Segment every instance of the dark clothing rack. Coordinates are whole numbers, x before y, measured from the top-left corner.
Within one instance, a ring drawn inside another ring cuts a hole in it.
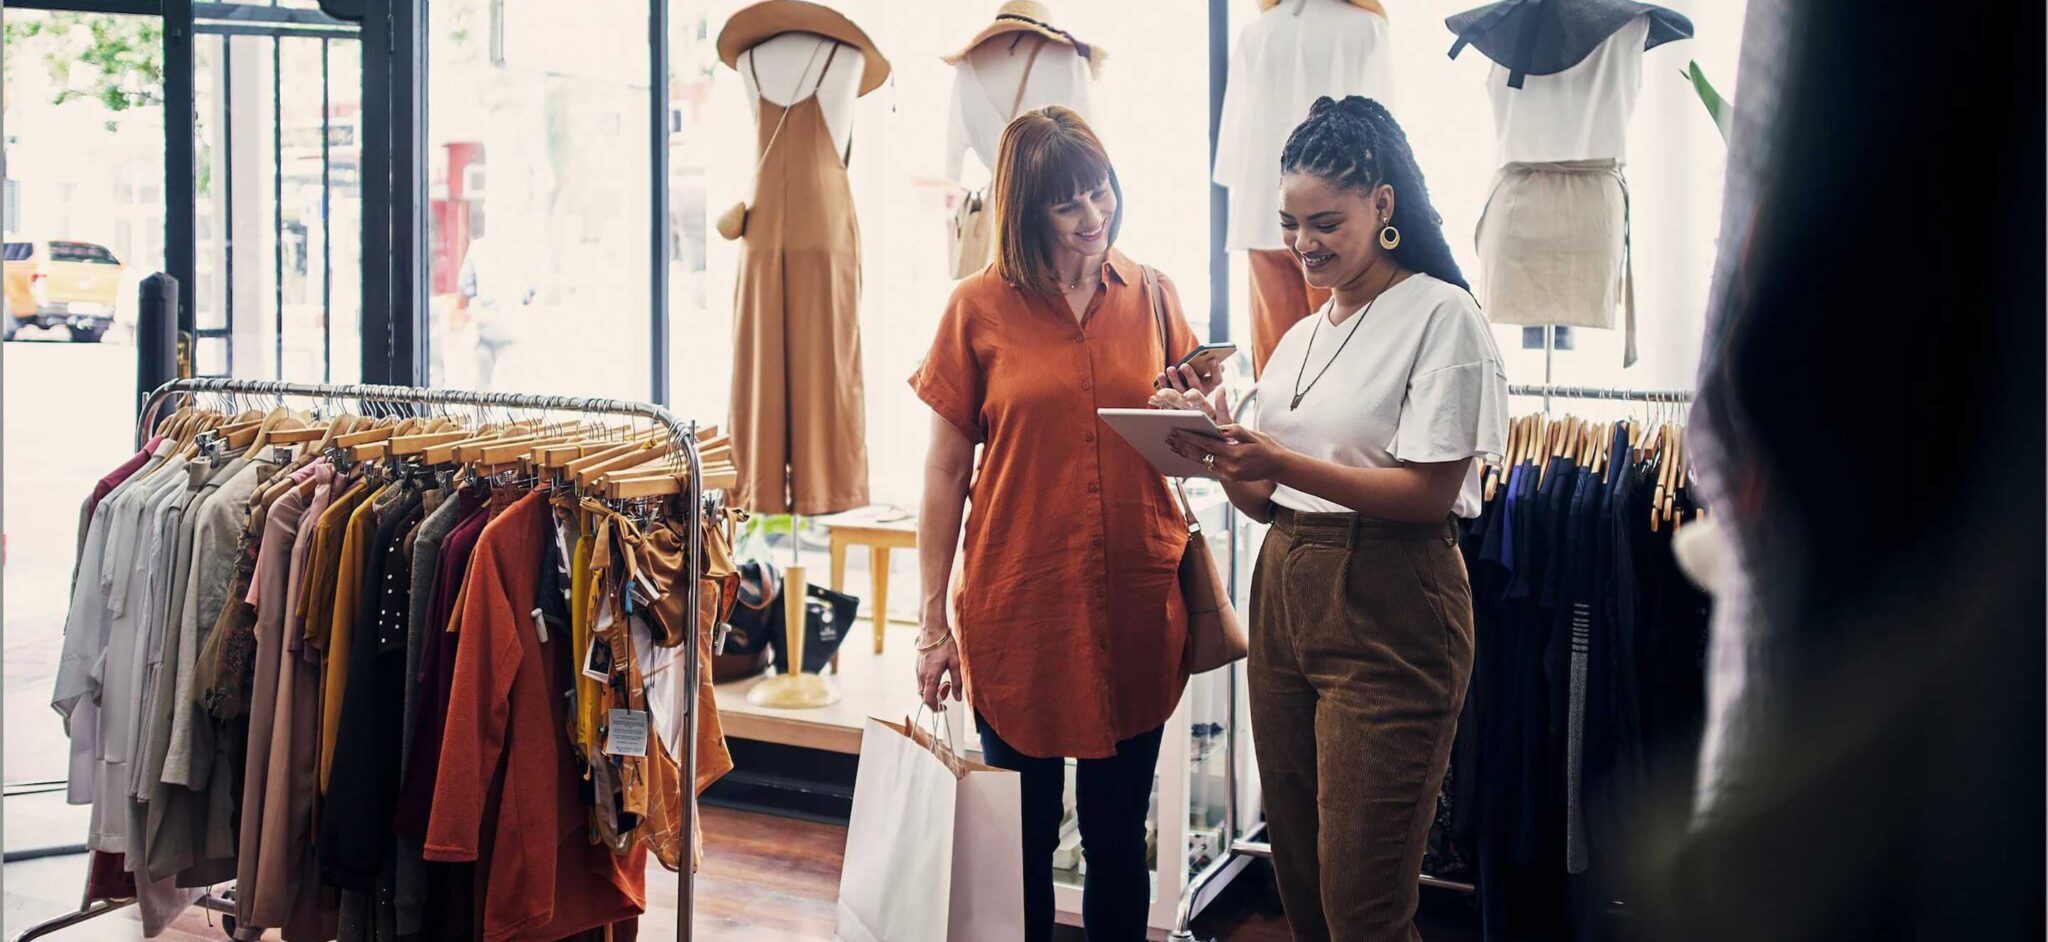
[[[715,514],[716,495],[705,495],[694,424],[655,404],[623,400],[454,390],[382,385],[325,385],[226,379],[176,379],[157,388],[145,399],[137,421],[137,447],[146,442],[161,408],[176,395],[193,402],[200,394],[262,398],[308,398],[331,402],[354,401],[383,404],[460,406],[493,409],[629,416],[647,419],[661,425],[688,460],[686,512],[690,560],[702,559],[702,515]],[[690,635],[683,644],[685,680],[678,692],[687,730],[679,759],[681,788],[695,782],[698,684],[702,667],[698,653],[699,579],[687,579]],[[134,899],[83,902],[80,909],[42,922],[17,935],[12,942],[27,942],[136,903]],[[684,865],[678,875],[677,940],[685,942],[693,937],[694,866]],[[202,909],[229,914],[236,912],[232,897],[209,893],[196,902]],[[693,796],[686,794],[681,802],[682,831],[695,834],[697,810]]]

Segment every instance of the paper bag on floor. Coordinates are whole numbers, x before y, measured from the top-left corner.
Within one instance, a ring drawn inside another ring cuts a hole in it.
[[[968,761],[928,731],[908,721],[901,724],[870,718],[865,728],[842,872],[835,939],[841,942],[930,942],[1017,939],[1023,934],[1021,807],[1019,775]]]

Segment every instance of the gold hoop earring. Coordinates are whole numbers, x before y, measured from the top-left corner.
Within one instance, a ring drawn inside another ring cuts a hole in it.
[[[1383,249],[1391,251],[1399,247],[1401,240],[1401,234],[1397,227],[1390,224],[1385,224],[1377,237],[1379,244]]]

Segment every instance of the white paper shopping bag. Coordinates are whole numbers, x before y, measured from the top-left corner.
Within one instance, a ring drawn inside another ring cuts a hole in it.
[[[843,867],[835,938],[847,942],[941,942],[945,940],[1012,940],[1022,936],[1021,801],[1018,774],[964,761],[956,751],[908,721],[901,724],[870,718],[865,729]]]

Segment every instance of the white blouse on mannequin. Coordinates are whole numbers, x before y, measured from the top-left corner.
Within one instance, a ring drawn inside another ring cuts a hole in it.
[[[823,85],[818,87],[817,96],[836,149],[844,153],[851,138],[853,112],[865,66],[860,50],[811,33],[790,32],[779,34],[739,54],[737,68],[751,99],[757,102],[762,99],[786,108],[809,96],[823,71]],[[754,82],[757,71],[761,84]],[[835,55],[831,47],[840,46]]]
[[[1229,189],[1229,227],[1226,250],[1284,248],[1278,217],[1279,158],[1287,138],[1318,97],[1357,95],[1377,99],[1391,108],[1393,83],[1387,20],[1344,0],[1290,0],[1260,14],[1240,35],[1228,76],[1214,171],[1215,182]]]
[[[1010,110],[1035,43],[1045,44],[1031,68],[1017,114],[1053,105],[1067,106],[1089,121],[1091,75],[1088,63],[1071,46],[1032,34],[1011,33],[994,36],[975,47],[956,66],[946,150],[946,172],[952,180],[961,181],[967,153],[971,150],[991,176],[996,162],[1001,134],[1011,119]]]
[[[1647,13],[1621,27],[1578,63],[1553,75],[1525,75],[1522,89],[1508,86],[1508,69],[1495,63],[1486,80],[1494,117],[1501,162],[1546,162],[1625,158],[1628,124],[1641,84],[1644,49],[1651,25]]]

